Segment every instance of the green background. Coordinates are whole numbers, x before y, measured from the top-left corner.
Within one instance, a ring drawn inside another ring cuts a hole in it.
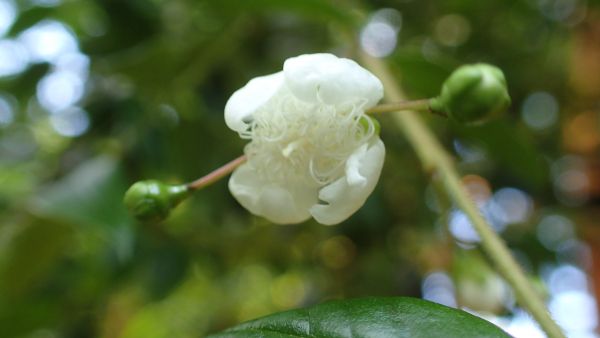
[[[268,313],[316,304],[324,300],[368,296],[425,296],[424,280],[433,271],[445,271],[452,280],[447,290],[454,304],[508,318],[518,313],[509,295],[485,283],[497,278],[487,264],[487,258],[467,240],[456,242],[445,229],[446,218],[460,226],[460,213],[438,211],[447,204],[439,198],[410,146],[388,116],[378,116],[387,153],[380,183],[363,208],[341,225],[328,227],[312,222],[280,227],[247,212],[232,198],[225,179],[199,192],[178,207],[164,224],[146,225],[134,222],[122,205],[123,193],[138,179],[158,179],[173,183],[189,182],[240,155],[245,142],[224,124],[223,109],[229,96],[253,77],[279,71],[286,58],[306,53],[329,52],[353,58],[368,25],[382,17],[396,29],[397,45],[386,59],[410,99],[436,96],[445,77],[463,63],[488,62],[504,69],[513,103],[506,116],[485,125],[461,126],[437,116],[423,116],[453,156],[466,181],[482,202],[503,201],[502,236],[549,300],[555,297],[544,273],[561,266],[571,266],[578,273],[587,272],[592,286],[600,188],[599,135],[600,89],[600,10],[594,1],[453,1],[197,0],[10,1],[18,11],[3,39],[22,41],[24,34],[41,23],[61,23],[84,61],[82,96],[72,104],[83,109],[73,116],[44,106],[41,83],[60,68],[57,61],[28,59],[22,71],[0,77],[0,110],[11,111],[0,116],[0,337],[198,337]],[[492,194],[510,186],[508,200]],[[522,210],[525,216],[509,218]]]

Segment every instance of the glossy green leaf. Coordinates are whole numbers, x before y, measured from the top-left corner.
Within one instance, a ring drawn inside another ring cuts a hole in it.
[[[368,298],[332,301],[309,308],[282,312],[241,324],[224,332],[209,336],[213,338],[240,337],[355,337],[375,337],[379,338],[392,337],[430,338],[441,337],[447,338],[458,337],[511,337],[499,328],[488,322],[469,313],[419,299],[402,297],[392,298]]]

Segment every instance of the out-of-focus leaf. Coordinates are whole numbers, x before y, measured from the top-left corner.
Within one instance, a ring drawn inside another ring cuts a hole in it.
[[[8,204],[15,201],[10,200],[17,200],[21,198],[31,191],[34,186],[34,182],[35,178],[32,174],[32,170],[30,166],[24,165],[3,165],[0,168],[0,186],[2,186],[2,190],[0,190],[0,209],[5,203]]]
[[[152,338],[174,337],[185,338],[198,337],[198,332],[205,332],[216,314],[214,308],[219,301],[223,299],[218,286],[212,283],[206,276],[199,273],[196,273],[182,283],[180,287],[160,302],[148,304],[142,308],[130,318],[120,337],[125,338],[135,338],[139,337]],[[106,315],[110,317],[111,313]]]
[[[33,7],[21,12],[12,25],[8,33],[9,36],[14,36],[41,21],[53,15],[55,11],[55,9],[51,7]]]
[[[449,76],[455,65],[449,58],[443,58],[440,56],[436,63],[425,59],[422,53],[419,49],[406,48],[393,55],[391,62],[399,72],[399,78],[406,89],[417,98],[433,97],[439,95],[442,83]]]
[[[82,43],[82,47],[83,51],[93,56],[103,55],[130,49],[144,42],[151,37],[156,35],[159,30],[160,24],[160,13],[154,1],[142,0],[123,1],[115,0],[108,0],[106,1],[95,1],[95,6],[90,6],[87,10],[91,13],[98,13],[93,18],[101,21],[105,29],[103,33]],[[65,11],[73,20],[81,21],[81,16],[76,14],[79,9],[76,8]],[[78,3],[79,1],[69,2],[72,3]]]
[[[47,20],[56,20],[67,24],[77,35],[90,31],[93,25],[98,25],[100,20],[104,20],[104,16],[98,5],[94,1],[86,0],[70,1],[61,3],[60,6],[29,6],[24,10],[20,12],[8,33],[9,36],[16,36],[22,32],[42,21]]]
[[[18,230],[6,247],[0,247],[1,258],[0,263],[0,296],[12,298],[19,296],[38,283],[43,283],[45,275],[50,272],[64,254],[74,234],[72,227],[59,222],[47,219],[33,219],[31,223]]]
[[[508,173],[518,179],[520,183],[529,188],[537,190],[541,189],[546,181],[547,171],[539,152],[534,146],[532,142],[521,130],[517,129],[514,123],[510,123],[506,120],[499,120],[475,126],[460,126],[456,124],[452,124],[454,133],[468,142],[482,146],[493,161],[497,163],[500,168]]]
[[[116,159],[108,156],[103,156],[87,161],[74,170],[67,176],[44,189],[34,198],[33,205],[39,212],[78,223],[107,226],[112,227],[126,223],[129,219],[122,200],[127,187],[122,173],[117,164]]]
[[[429,338],[442,337],[447,338],[480,337],[509,337],[505,332],[488,322],[465,312],[423,300],[401,297],[399,298],[368,298],[327,302],[310,308],[279,313],[241,324],[224,332],[209,336],[213,338],[238,337],[310,337],[314,338],[325,337],[375,337],[379,338],[392,337]]]
[[[0,78],[0,89],[4,90],[16,96],[18,99],[23,100],[29,99],[30,96],[35,93],[37,83],[48,71],[50,67],[45,63],[39,63],[31,66],[24,72],[15,77],[5,78]]]
[[[316,18],[328,20],[333,20],[338,23],[346,25],[353,25],[356,23],[350,11],[340,11],[338,4],[328,0],[289,0],[284,2],[276,0],[259,0],[253,1],[238,0],[234,1],[226,1],[223,3],[229,6],[234,6],[229,10],[236,11],[255,11],[276,10],[284,10],[287,12],[293,12],[304,15],[309,18]]]

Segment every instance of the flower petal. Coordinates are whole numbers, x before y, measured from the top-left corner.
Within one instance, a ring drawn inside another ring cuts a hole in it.
[[[348,218],[362,206],[375,187],[380,175],[384,160],[385,154],[385,148],[383,143],[379,138],[367,149],[367,143],[356,150],[348,159],[346,163],[346,175],[321,189],[319,193],[319,199],[327,204],[316,204],[310,208],[310,212],[317,221],[322,224],[329,225],[337,224]]]
[[[285,83],[294,95],[301,100],[314,103],[322,102],[333,105],[338,105],[366,100],[365,109],[375,105],[383,96],[383,86],[378,78],[352,60],[343,58],[339,58],[331,54],[321,53],[323,54],[307,54],[287,59],[284,64]]]
[[[235,92],[230,98],[226,104],[225,109],[225,121],[228,127],[233,130],[239,132],[247,131],[250,120],[254,112],[264,105],[267,101],[273,97],[283,85],[284,78],[282,71],[274,74],[255,78],[249,81],[246,85]]]
[[[262,181],[258,176],[254,168],[249,163],[245,163],[237,169],[232,175],[229,181],[229,188],[231,193],[242,206],[254,214],[264,217],[275,223],[284,224],[291,224],[303,222],[311,217],[308,209],[317,202],[317,188],[308,187],[300,185],[294,186],[283,186],[275,183]]]

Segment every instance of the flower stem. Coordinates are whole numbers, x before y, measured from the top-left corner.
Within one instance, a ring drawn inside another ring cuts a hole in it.
[[[242,155],[228,163],[206,175],[186,185],[188,190],[198,190],[203,188],[217,181],[233,171],[247,160],[246,155]]]
[[[403,101],[381,104],[373,107],[365,111],[368,114],[373,114],[394,112],[407,110],[418,111],[427,111],[445,117],[449,117],[445,112],[434,110],[432,109],[430,104],[432,99],[423,99],[419,100]]]
[[[417,153],[426,171],[438,175],[446,191],[455,203],[467,216],[481,238],[481,245],[500,272],[513,289],[519,304],[531,314],[550,338],[561,338],[565,337],[558,325],[554,322],[546,309],[543,301],[533,287],[520,267],[511,255],[505,244],[483,217],[463,186],[450,156],[443,148],[432,133],[413,111],[405,111],[393,115],[396,122],[405,134]],[[403,94],[401,89],[393,78],[385,63],[381,60],[362,54],[362,60],[372,72],[381,79],[386,89],[386,100],[399,101],[403,99]]]

